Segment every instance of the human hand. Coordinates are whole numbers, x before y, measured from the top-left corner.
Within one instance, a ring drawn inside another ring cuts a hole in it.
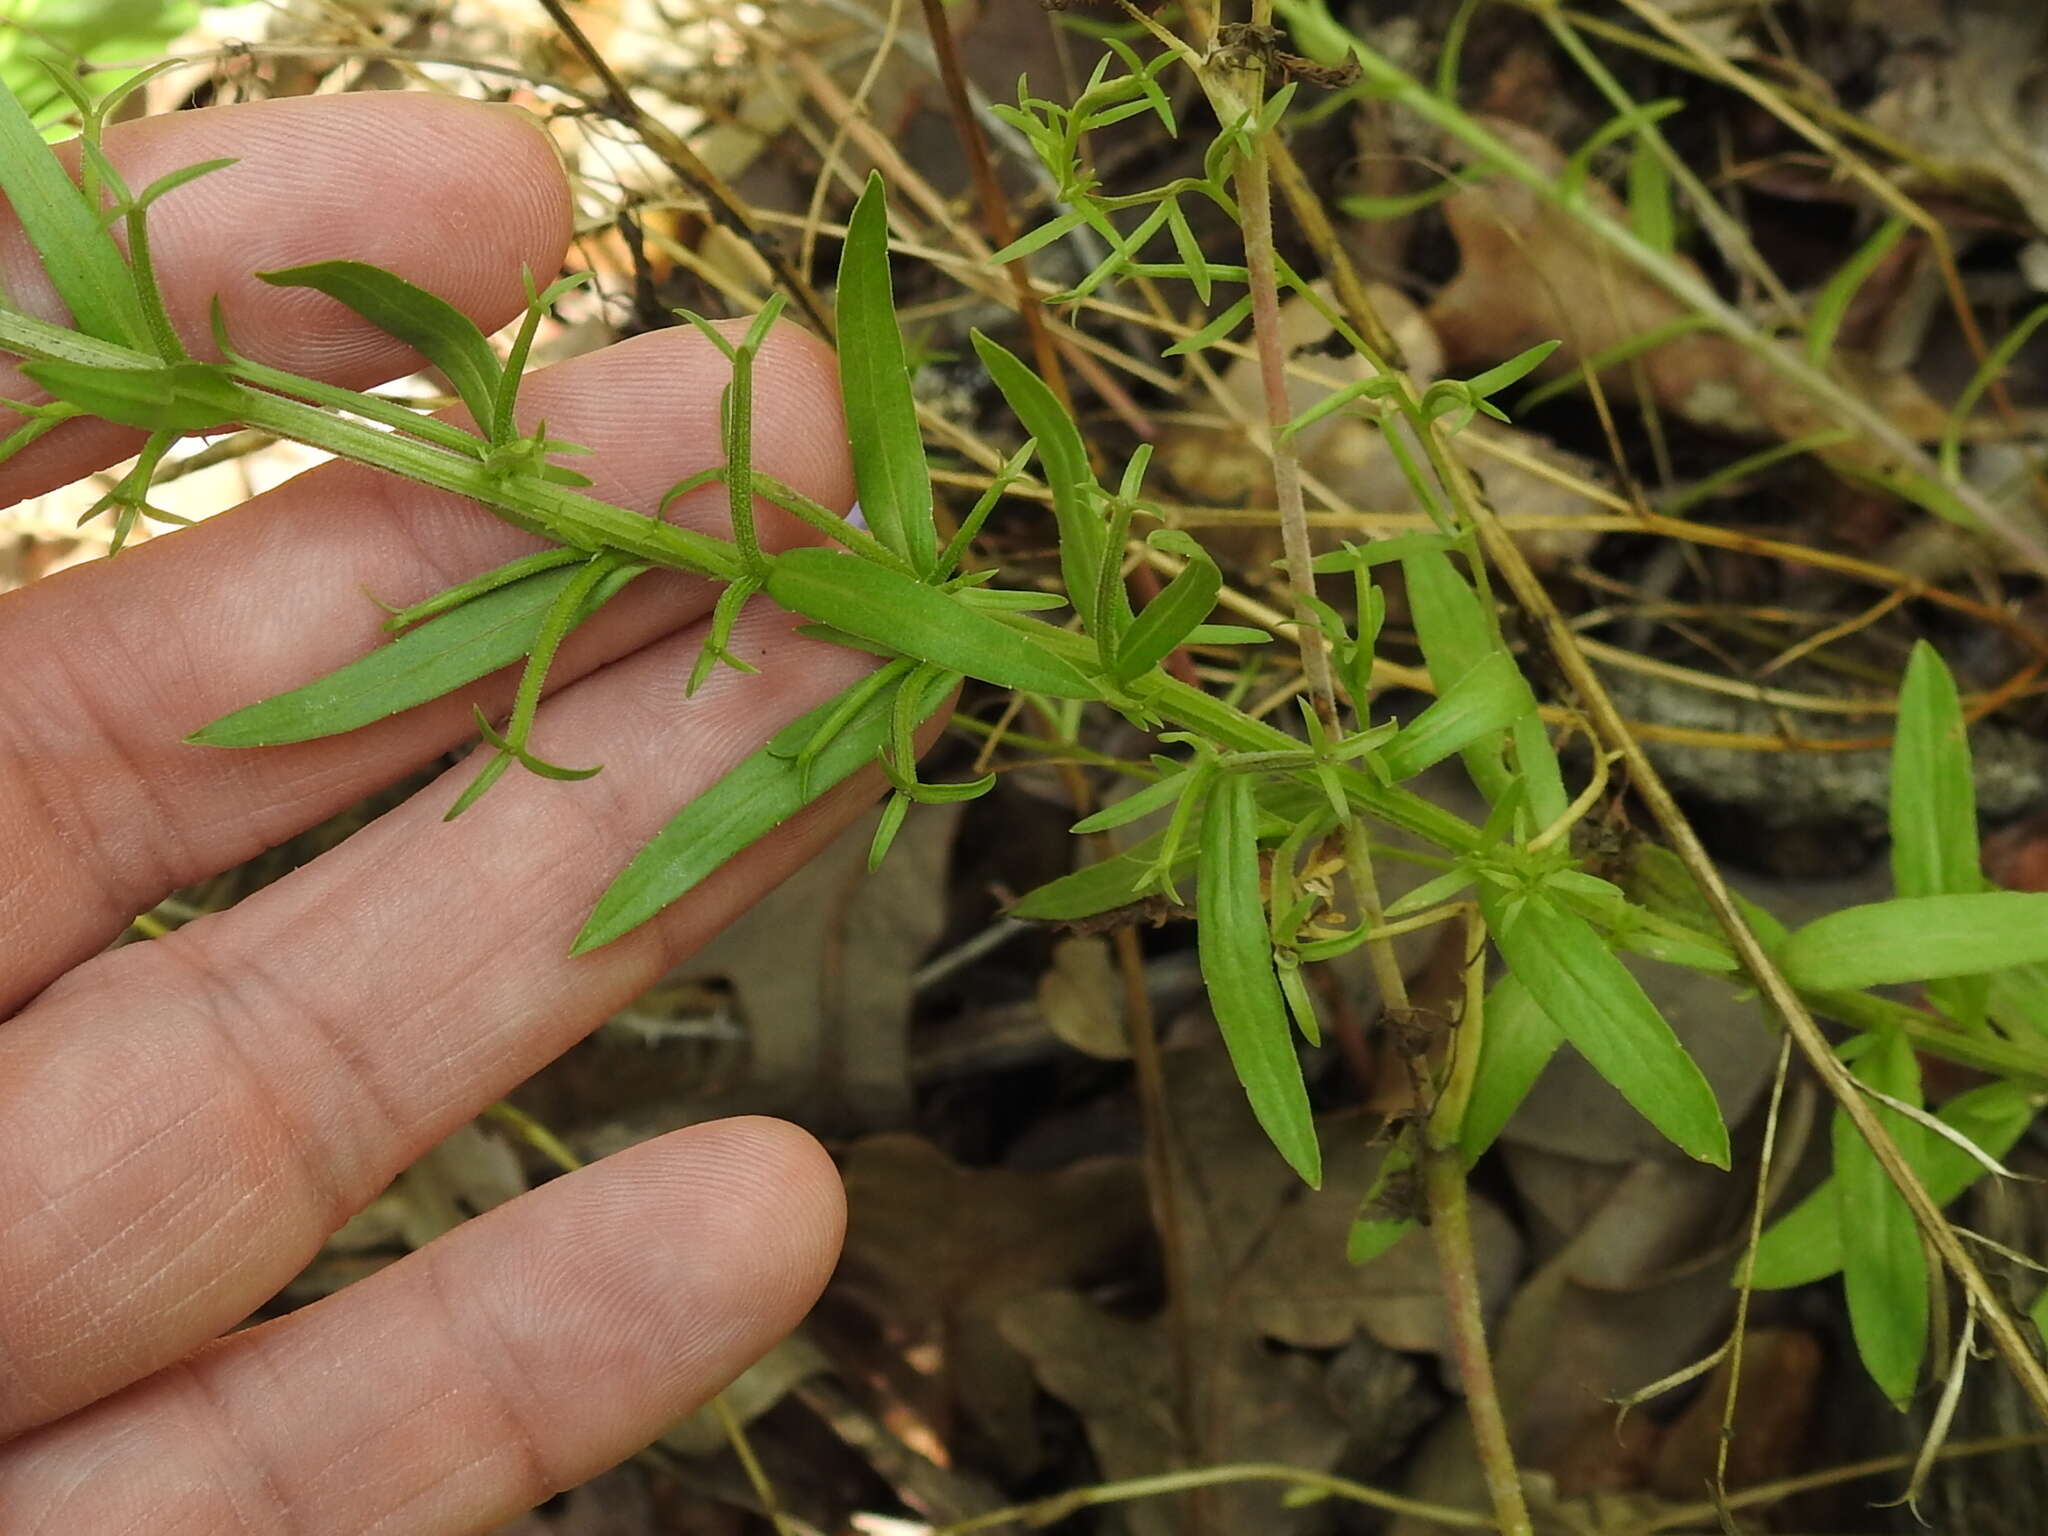
[[[844,1219],[836,1173],[815,1142],[775,1121],[727,1121],[661,1137],[513,1201],[328,1300],[224,1338],[417,1155],[595,1027],[827,841],[872,791],[852,781],[754,847],[644,929],[572,962],[568,945],[604,885],[687,795],[711,784],[777,726],[843,688],[868,664],[857,653],[797,638],[787,617],[752,603],[734,644],[760,675],[720,669],[692,700],[682,694],[714,593],[691,577],[650,573],[574,634],[555,663],[535,750],[609,771],[575,786],[514,774],[454,824],[440,817],[482,761],[461,766],[327,855],[228,910],[154,941],[106,951],[138,910],[301,831],[473,737],[472,704],[502,717],[515,680],[505,675],[342,738],[238,754],[181,744],[202,723],[359,656],[380,639],[378,598],[407,604],[537,546],[479,506],[337,463],[215,519],[0,598],[0,1167],[0,1532],[456,1533],[485,1529],[624,1458],[727,1381],[800,1319],[831,1270]],[[215,155],[240,162],[177,191],[152,211],[152,243],[172,314],[198,356],[216,292],[239,348],[263,362],[363,388],[415,365],[401,346],[323,297],[255,282],[254,271],[343,256],[385,265],[496,327],[521,309],[520,270],[556,271],[570,232],[569,194],[550,146],[521,114],[395,93],[295,100],[180,114],[110,131],[106,146],[133,185]],[[704,339],[678,328],[536,373],[521,391],[522,424],[592,448],[593,495],[650,512],[674,481],[721,458],[716,422],[726,363]],[[778,326],[757,365],[756,464],[840,510],[854,495],[830,352],[793,326]],[[0,466],[0,505],[63,484],[134,451],[134,433],[81,421]],[[57,305],[18,226],[0,214],[0,288],[55,319]],[[716,485],[676,503],[670,518],[715,527],[725,493]],[[763,505],[764,538],[797,543],[798,527]],[[30,392],[0,369],[0,398]]]

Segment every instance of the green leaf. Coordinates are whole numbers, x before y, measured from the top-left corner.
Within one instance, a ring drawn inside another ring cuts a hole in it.
[[[332,298],[411,347],[445,375],[468,410],[480,432],[488,432],[493,421],[501,367],[482,331],[454,305],[383,269],[359,261],[333,260],[257,273],[259,279],[274,286],[311,288]]]
[[[1480,883],[1480,903],[1496,945],[1537,1006],[1552,1019],[1599,1074],[1664,1135],[1691,1156],[1725,1169],[1730,1161],[1728,1134],[1711,1087],[1638,983],[1589,924],[1540,893],[1526,897],[1510,922],[1505,894],[1489,882]]]
[[[1198,866],[1198,949],[1200,968],[1220,1030],[1258,1121],[1289,1164],[1313,1188],[1321,1184],[1320,1152],[1287,1010],[1275,972],[1268,922],[1261,895],[1257,810],[1253,783],[1247,774],[1220,774],[1202,825]]]
[[[1671,254],[1676,248],[1676,222],[1669,171],[1657,146],[1639,137],[1631,147],[1627,186],[1627,203],[1632,231],[1645,245],[1663,254]]]
[[[1478,178],[1469,176],[1447,176],[1420,191],[1397,194],[1350,194],[1337,199],[1338,209],[1349,217],[1364,221],[1382,221],[1406,217],[1430,207],[1467,187]]]
[[[1431,551],[1444,551],[1453,547],[1452,538],[1436,533],[1408,533],[1373,540],[1362,545],[1346,542],[1341,549],[1315,557],[1312,568],[1319,573],[1333,573],[1364,570],[1368,571],[1379,564],[1402,560],[1409,556]]]
[[[1183,769],[1144,787],[1116,802],[1073,824],[1069,831],[1077,835],[1088,835],[1126,825],[1173,804],[1190,785],[1190,771]]]
[[[1416,546],[1403,555],[1401,563],[1413,619],[1428,670],[1440,693],[1447,693],[1466,675],[1499,649],[1494,629],[1476,593],[1440,547]],[[1514,778],[1501,758],[1505,732],[1500,743],[1478,740],[1464,748],[1463,759],[1473,782],[1490,803],[1498,804]]]
[[[1780,1289],[1819,1281],[1838,1271],[1843,1264],[1838,1189],[1832,1175],[1763,1233],[1757,1248],[1751,1284],[1758,1289]],[[1993,1158],[2002,1158],[2024,1132],[2037,1112],[2026,1090],[2008,1081],[1997,1081],[1967,1091],[1944,1104],[1935,1116]],[[1946,1206],[1987,1172],[1982,1162],[1945,1138],[1925,1134],[1901,1147],[1937,1205]]]
[[[855,636],[966,675],[1004,686],[1069,698],[1094,699],[1098,691],[1068,663],[1035,641],[1024,626],[1038,627],[1038,621],[1020,618],[1014,626],[995,614],[977,611],[912,578],[838,551],[809,546],[787,551],[771,561],[765,591],[780,606]]]
[[[2048,894],[1996,891],[1898,899],[1846,908],[1815,920],[1792,933],[1778,957],[1787,977],[1801,990],[1836,991],[1991,972],[2008,966],[2048,962]]]
[[[1647,130],[1663,119],[1683,109],[1684,103],[1673,98],[1631,105],[1606,122],[1571,154],[1556,183],[1558,195],[1573,201],[1582,196],[1595,156],[1607,146],[1626,136]]]
[[[1528,807],[1539,827],[1548,827],[1566,814],[1571,800],[1563,784],[1562,770],[1546,724],[1532,701],[1531,708],[1515,721],[1510,732],[1516,764],[1526,791]]]
[[[2048,1037],[2048,966],[2015,964],[1989,977],[1987,1006],[1989,1012],[2008,1032]]]
[[[1900,692],[1897,728],[1892,757],[1891,820],[1894,885],[1897,895],[1914,896],[1973,893],[1982,889],[1971,760],[1959,695],[1952,676],[1934,648],[1922,640],[1913,649]]]
[[[1002,265],[1034,252],[1056,241],[1080,226],[1085,220],[1086,214],[1080,210],[1069,210],[1027,232],[986,259],[992,265]]]
[[[1890,821],[1894,891],[1901,897],[1971,894],[1983,891],[1971,754],[1955,681],[1935,650],[1923,640],[1914,647],[1900,693],[1898,719],[1891,762]],[[1967,977],[1930,982],[1929,995],[1946,1013],[1970,1028],[1982,1027],[1988,989],[1985,978]]]
[[[1393,1142],[1382,1158],[1347,1235],[1346,1256],[1351,1265],[1362,1266],[1381,1256],[1418,1226],[1414,1217],[1392,1213],[1417,1204],[1412,1191],[1416,1185],[1414,1137],[1405,1135]]]
[[[1464,382],[1466,388],[1475,398],[1484,399],[1517,382],[1543,363],[1561,345],[1561,341],[1551,340],[1534,345],[1506,361]]]
[[[1912,1396],[1927,1338],[1929,1297],[1926,1260],[1911,1210],[1847,1115],[1837,1111],[1833,1125],[1834,1177],[1845,1286],[1852,1333],[1866,1369],[1896,1407],[1904,1411]],[[1919,1105],[1920,1091],[1917,1063],[1902,1031],[1890,1030],[1876,1037],[1852,1068],[1859,1080],[1895,1098]],[[1925,1157],[1919,1143],[1927,1132],[1898,1112],[1879,1105],[1876,1114],[1910,1161]]]
[[[1076,922],[1135,903],[1148,896],[1156,883],[1159,854],[1165,845],[1165,833],[1155,833],[1121,854],[1077,869],[1027,893],[1012,906],[1008,915],[1027,921]],[[1195,849],[1189,848],[1175,862],[1168,875],[1177,874],[1195,864]]]
[[[1094,610],[1098,569],[1105,556],[1106,530],[1092,503],[1098,488],[1078,428],[1052,391],[1015,356],[976,330],[972,335],[973,344],[989,374],[1030,436],[1036,440],[1057,523],[1063,584],[1089,632],[1097,633],[1099,616]]]
[[[1943,474],[1953,480],[1961,478],[1961,440],[1963,431],[1978,399],[1997,380],[2002,377],[2016,355],[2041,325],[2048,322],[2048,303],[2042,303],[2010,329],[1978,367],[1950,411],[1937,452],[1937,460]]]
[[[1446,691],[1496,649],[1495,635],[1479,600],[1469,583],[1459,574],[1442,548],[1431,545],[1407,549],[1401,561],[1426,666],[1440,692]]]
[[[658,914],[739,853],[856,771],[872,763],[891,735],[894,698],[886,692],[874,695],[805,765],[766,744],[687,804],[651,840],[604,892],[571,948],[578,955],[610,943]],[[811,710],[776,735],[779,742],[808,739],[838,708],[836,699]],[[914,714],[920,722],[935,713],[952,690],[954,679],[942,675],[929,677],[923,695],[914,700]]]
[[[148,208],[167,194],[204,176],[238,163],[235,157],[219,157],[175,169],[151,183],[142,191],[134,195],[133,206],[138,210]]]
[[[1253,298],[1247,294],[1228,306],[1195,332],[1168,347],[1163,355],[1169,357],[1193,354],[1219,342],[1236,330],[1252,314]]]
[[[63,361],[25,363],[21,371],[54,397],[103,419],[143,430],[178,433],[211,431],[241,418],[253,396],[217,365],[185,361],[149,368],[119,368]]]
[[[932,487],[892,294],[885,190],[879,173],[872,173],[850,220],[838,278],[839,355],[842,393],[851,442],[860,504],[876,537],[925,576],[933,572],[936,554]]]
[[[187,738],[189,743],[219,747],[275,746],[343,733],[421,704],[522,659],[533,649],[554,600],[578,577],[580,565],[546,571],[484,593],[426,622],[317,681],[227,714]],[[593,593],[585,616],[625,587],[637,570],[619,572]]]
[[[157,57],[198,22],[199,6],[191,0],[32,0],[10,6],[7,14],[14,26],[0,32],[0,85],[13,92],[32,117],[50,133],[65,98],[106,112],[128,91],[176,61],[164,61],[154,69],[129,67],[123,61]],[[67,72],[83,63],[98,66],[73,78]],[[61,85],[51,75],[60,70],[67,73]]]
[[[1908,220],[1896,216],[1883,223],[1829,280],[1813,303],[1804,344],[1808,360],[1817,366],[1826,365],[1842,324],[1855,297],[1874,270],[1910,227]]]
[[[1506,728],[1535,708],[1535,698],[1510,654],[1493,651],[1409,722],[1380,753],[1380,763],[1393,781],[1404,779]]]
[[[1529,1092],[1566,1035],[1535,1000],[1524,983],[1511,973],[1494,985],[1484,1003],[1480,1057],[1458,1138],[1461,1154],[1469,1167],[1491,1145]]]
[[[33,121],[11,92],[0,88],[0,190],[18,218],[77,329],[96,338],[146,352],[155,350],[148,321],[126,260],[100,223],[98,214],[52,152]]]
[[[1221,572],[1212,559],[1197,549],[1183,568],[1134,620],[1118,645],[1112,675],[1117,682],[1126,684],[1154,668],[1200,626],[1213,609],[1222,584]]]

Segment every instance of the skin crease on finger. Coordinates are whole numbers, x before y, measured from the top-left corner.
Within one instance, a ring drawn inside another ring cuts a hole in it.
[[[353,388],[370,387],[418,366],[409,349],[320,294],[262,284],[253,273],[335,257],[378,263],[450,300],[489,331],[517,316],[523,304],[522,265],[544,279],[557,271],[571,234],[571,198],[557,153],[535,119],[521,111],[421,93],[374,93],[279,100],[172,114],[110,128],[105,149],[132,187],[204,159],[236,157],[238,163],[178,188],[150,209],[151,246],[179,335],[198,357],[215,356],[208,313],[218,294],[237,350],[255,360]],[[64,427],[0,468],[0,503],[41,493],[135,450],[139,434],[95,422]],[[0,290],[31,315],[62,323],[63,311],[19,223],[0,212]],[[10,365],[0,364],[0,398],[43,399]],[[19,419],[0,411],[0,434]]]

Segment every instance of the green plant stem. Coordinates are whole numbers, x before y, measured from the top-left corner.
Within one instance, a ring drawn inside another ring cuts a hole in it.
[[[608,548],[654,565],[730,580],[743,574],[738,552],[732,544],[616,507],[532,475],[494,473],[474,457],[416,439],[378,430],[301,401],[252,389],[243,424],[479,502],[511,524],[537,535],[593,551]],[[31,361],[62,360],[112,368],[147,369],[161,364],[155,356],[101,341],[0,308],[0,350]]]
[[[1287,356],[1282,327],[1274,245],[1271,190],[1265,134],[1255,134],[1234,175],[1244,226],[1243,240],[1250,295],[1253,302],[1254,339],[1267,418],[1268,443],[1289,583],[1295,598],[1298,643],[1311,704],[1331,735],[1338,733],[1334,683],[1326,640],[1314,610],[1315,580],[1298,457],[1292,438],[1283,430],[1292,417],[1286,380]],[[1253,83],[1243,107],[1255,117],[1262,103],[1262,67],[1247,72]],[[1253,28],[1270,27],[1273,0],[1252,0]],[[1221,66],[1213,63],[1203,71],[1206,80]]]
[[[1463,1161],[1454,1147],[1434,1147],[1426,1136],[1421,1152],[1430,1231],[1436,1249],[1451,1340],[1481,1466],[1502,1536],[1534,1536],[1488,1352],[1476,1257],[1469,1218],[1469,1198]]]

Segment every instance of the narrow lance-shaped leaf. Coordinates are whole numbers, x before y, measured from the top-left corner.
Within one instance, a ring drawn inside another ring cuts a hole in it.
[[[1220,569],[1191,537],[1176,530],[1160,530],[1148,541],[1182,555],[1188,563],[1133,621],[1118,645],[1113,675],[1119,683],[1128,683],[1160,663],[1195,630],[1213,609],[1222,584]]]
[[[1412,1192],[1415,1184],[1415,1136],[1405,1134],[1388,1146],[1347,1234],[1346,1255],[1349,1262],[1360,1267],[1380,1257],[1417,1227],[1415,1217],[1404,1213],[1415,1204]]]
[[[1009,915],[1027,921],[1074,923],[1128,906],[1150,896],[1157,880],[1159,856],[1165,845],[1164,831],[1147,837],[1123,853],[1074,870],[1027,893],[1011,909]],[[1171,876],[1195,864],[1195,849],[1187,848],[1167,873]]]
[[[1561,341],[1551,340],[1534,345],[1504,362],[1463,382],[1472,396],[1482,400],[1511,386],[1536,369],[1561,345]]]
[[[1778,956],[1787,977],[1799,988],[1816,991],[1837,991],[1990,972],[2014,965],[2048,962],[2048,893],[1996,892],[1905,898],[1845,908],[1822,917],[1793,932]]]
[[[1763,1233],[1757,1248],[1751,1282],[1758,1289],[1776,1289],[1812,1283],[1839,1271],[1843,1263],[1838,1188],[1832,1175]],[[1967,1091],[1944,1104],[1935,1117],[1991,1158],[2003,1158],[2032,1121],[2036,1110],[2025,1088],[1999,1080]],[[1937,1205],[1947,1205],[1988,1172],[1983,1162],[1945,1137],[1928,1134],[1900,1145]]]
[[[1494,632],[1476,594],[1442,549],[1418,547],[1401,560],[1411,609],[1427,667],[1440,692],[1448,691],[1459,679],[1497,651]],[[1506,792],[1512,777],[1502,759],[1501,744],[1483,739],[1466,746],[1462,756],[1475,785],[1490,802],[1497,802]]]
[[[1093,698],[1096,691],[1071,665],[1035,641],[1025,629],[1006,624],[996,614],[972,609],[937,589],[854,556],[810,546],[786,552],[771,562],[765,589],[771,599],[783,607],[857,637],[985,681],[1060,697]]]
[[[1463,1121],[1458,1130],[1458,1146],[1468,1166],[1477,1160],[1504,1128],[1566,1036],[1556,1022],[1537,1004],[1524,983],[1514,974],[1504,976],[1486,995],[1481,1023],[1481,1052]]]
[[[1853,1123],[1838,1109],[1833,1126],[1834,1173],[1846,1295],[1852,1331],[1859,1354],[1874,1381],[1902,1412],[1910,1402],[1927,1341],[1929,1294],[1926,1260],[1912,1212]],[[1892,1030],[1877,1037],[1852,1068],[1859,1080],[1896,1099],[1919,1105],[1920,1091],[1917,1064],[1902,1031]],[[1902,1151],[1926,1133],[1898,1112],[1879,1106],[1876,1114]]]
[[[1029,435],[1036,440],[1057,522],[1063,583],[1090,633],[1099,628],[1094,599],[1098,569],[1105,556],[1106,531],[1090,500],[1096,483],[1078,428],[1052,391],[1014,355],[976,330],[971,337],[978,355]]]
[[[260,279],[275,286],[312,288],[334,299],[416,350],[447,377],[482,432],[488,432],[495,416],[500,366],[481,330],[454,305],[384,269],[359,261],[333,260],[257,273]]]
[[[841,260],[838,283],[839,354],[842,395],[851,440],[860,504],[876,537],[926,575],[933,570],[936,550],[932,489],[891,289],[886,199],[880,174],[871,176],[852,214]]]
[[[1191,782],[1191,770],[1181,768],[1075,823],[1069,830],[1076,835],[1086,835],[1114,829],[1170,806],[1187,790]]]
[[[787,748],[806,739],[838,709],[837,698],[811,710],[681,808],[606,889],[574,943],[572,954],[582,954],[614,941],[661,912],[736,855],[858,770],[871,764],[892,733],[893,692],[875,693],[814,756],[800,763]],[[930,717],[951,693],[952,678],[932,676],[912,709],[919,722]]]
[[[1833,349],[1836,337],[1858,292],[1910,226],[1906,219],[1895,217],[1882,224],[1824,286],[1815,301],[1808,323],[1805,349],[1809,361],[1816,365],[1825,365]]]
[[[1587,922],[1539,893],[1526,897],[1510,919],[1501,891],[1482,881],[1480,904],[1501,955],[1535,1001],[1602,1077],[1663,1134],[1691,1156],[1725,1169],[1730,1165],[1729,1139],[1715,1096],[1697,1067],[1634,977]]]
[[[1261,898],[1257,814],[1253,783],[1246,774],[1219,774],[1202,824],[1198,870],[1198,949],[1200,968],[1220,1030],[1258,1121],[1289,1164],[1313,1187],[1321,1183],[1320,1152],[1287,1010],[1275,972],[1267,915]]]
[[[112,422],[149,431],[179,433],[210,431],[239,419],[253,397],[218,366],[188,361],[141,369],[106,367],[62,360],[24,364],[22,371],[56,399]]]
[[[492,590],[430,620],[320,679],[224,716],[187,738],[193,744],[224,747],[275,746],[343,733],[421,704],[520,660],[531,651],[553,602],[576,577],[580,566],[545,571]],[[621,590],[639,570],[630,568],[613,574],[592,595],[585,616]]]
[[[1194,841],[1183,841],[1164,872],[1159,867],[1166,852],[1167,834],[1164,830],[1150,835],[1118,856],[1082,867],[1029,892],[1011,908],[1011,916],[1034,921],[1076,922],[1140,900],[1156,890],[1161,872],[1170,878],[1194,866],[1197,850]],[[1268,780],[1259,787],[1263,831],[1278,835],[1315,812],[1322,802],[1322,791],[1295,780]],[[1160,783],[1174,785],[1176,793],[1162,798],[1160,809],[1167,800],[1178,800],[1188,787],[1185,773]],[[1189,824],[1200,816],[1200,807],[1189,807]],[[1157,784],[1139,793],[1146,796],[1161,787]],[[1072,829],[1077,832],[1089,829],[1084,823]]]
[[[83,195],[12,92],[0,84],[0,190],[41,258],[41,265],[79,330],[96,338],[147,352],[153,351],[149,325],[127,263]]]
[[[1900,693],[1898,718],[1891,763],[1890,818],[1893,889],[1901,897],[1974,894],[1983,890],[1971,755],[1958,693],[1953,678],[1936,651],[1923,640],[1913,650]],[[1984,977],[1965,977],[1930,982],[1929,995],[1957,1021],[1975,1027],[1982,1026],[1989,984]]]
[[[1465,748],[1500,733],[1535,707],[1535,699],[1511,655],[1495,650],[1468,671],[1404,727],[1380,753],[1381,765],[1394,780],[1404,779]]]
[[[1898,721],[1892,757],[1891,803],[1892,865],[1895,894],[1906,897],[1976,893],[1982,890],[1971,757],[1955,682],[1936,651],[1923,641],[1915,645],[1900,693]]]

